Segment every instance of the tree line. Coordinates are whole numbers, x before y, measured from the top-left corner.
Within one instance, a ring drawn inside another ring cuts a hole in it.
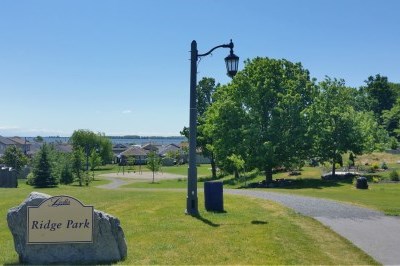
[[[53,187],[59,184],[70,184],[74,182],[78,182],[80,186],[89,184],[94,177],[94,171],[97,167],[111,162],[113,157],[111,141],[102,133],[97,133],[87,130],[75,130],[69,141],[73,148],[71,153],[62,152],[55,149],[55,145],[51,144],[43,143],[40,149],[30,161],[16,146],[11,146],[7,148],[2,159],[5,164],[13,168],[19,172],[23,166],[27,164],[31,165],[32,170],[28,177],[28,184],[38,187]],[[91,176],[89,171],[92,172]]]
[[[342,154],[349,153],[353,156],[388,148],[397,148],[400,137],[400,84],[388,82],[388,78],[379,74],[368,77],[364,86],[353,88],[345,85],[345,80],[327,77],[318,83],[300,63],[294,63],[284,59],[275,59],[258,57],[246,62],[243,70],[239,71],[230,83],[225,85],[216,84],[214,78],[203,78],[197,85],[197,107],[198,127],[197,144],[203,154],[211,159],[212,173],[213,178],[217,177],[217,167],[225,172],[238,175],[240,171],[258,169],[264,172],[267,183],[272,181],[272,171],[277,168],[295,169],[303,166],[305,161],[311,159],[317,162],[328,162],[332,164],[332,174],[335,175],[335,164],[342,162]],[[189,131],[186,126],[181,133],[189,138]]]

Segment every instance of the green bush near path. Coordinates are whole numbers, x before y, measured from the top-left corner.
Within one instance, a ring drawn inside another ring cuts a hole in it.
[[[18,258],[14,248],[13,240],[5,219],[8,209],[18,205],[34,190],[52,195],[69,195],[77,198],[86,204],[94,205],[96,209],[107,212],[119,218],[124,231],[128,247],[128,258],[120,264],[239,264],[353,264],[373,265],[377,263],[374,260],[347,241],[313,219],[299,215],[290,210],[272,202],[237,196],[225,196],[224,203],[227,213],[210,213],[205,211],[202,205],[204,194],[199,193],[199,207],[201,216],[195,217],[184,215],[185,202],[186,197],[185,192],[161,191],[163,192],[118,190],[106,190],[93,187],[63,186],[50,189],[35,189],[21,183],[18,189],[0,189],[0,226],[0,264],[18,264]]]

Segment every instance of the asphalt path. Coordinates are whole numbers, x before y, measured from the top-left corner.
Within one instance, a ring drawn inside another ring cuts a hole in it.
[[[288,207],[301,214],[314,218],[348,240],[368,254],[378,262],[385,265],[400,265],[400,217],[385,216],[382,212],[356,206],[331,200],[265,191],[241,189],[224,189],[224,193],[228,194],[245,196],[274,201]],[[113,182],[109,184],[98,187],[109,189],[115,189],[125,184],[133,182],[126,179],[121,179],[114,176],[110,175],[105,178]],[[178,190],[183,192],[183,189]]]

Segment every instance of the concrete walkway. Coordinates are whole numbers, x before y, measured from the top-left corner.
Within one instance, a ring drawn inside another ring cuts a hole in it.
[[[250,190],[224,189],[224,192],[228,194],[242,195],[275,201],[295,210],[297,212],[316,219],[350,241],[372,257],[377,261],[385,265],[400,265],[400,217],[394,217],[386,216],[380,212],[330,200],[279,193]]]
[[[348,240],[368,254],[381,264],[388,265],[400,265],[400,217],[385,216],[383,213],[376,211],[330,200],[274,192],[242,189],[224,189],[224,194],[240,195],[270,200],[280,203],[306,216],[314,218]],[[109,189],[115,189],[134,180],[121,179],[110,175],[105,178],[113,182],[109,184],[98,187]],[[157,189],[164,190],[185,191],[185,189]]]

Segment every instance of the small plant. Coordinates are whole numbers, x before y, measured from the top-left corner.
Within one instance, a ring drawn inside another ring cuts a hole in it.
[[[387,170],[388,168],[387,164],[385,163],[387,162],[382,162],[381,166],[379,167],[382,169]]]
[[[378,170],[379,168],[379,167],[378,163],[373,163],[371,167],[373,170]]]
[[[390,172],[389,176],[391,181],[400,181],[399,175],[397,171],[396,170],[392,170],[394,171]]]
[[[373,177],[372,180],[373,183],[378,183],[382,180],[378,177]]]

